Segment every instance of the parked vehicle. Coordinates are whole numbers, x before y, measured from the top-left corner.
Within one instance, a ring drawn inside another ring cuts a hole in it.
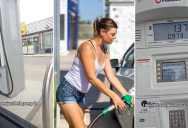
[[[134,91],[134,42],[128,49],[123,56],[120,62],[121,63],[118,63],[118,59],[112,59],[110,60],[112,68],[115,68],[116,70],[115,76],[117,77],[123,86],[127,91]],[[124,113],[127,109],[127,108],[121,112],[120,112],[117,110],[115,110],[111,112],[111,117],[114,119],[118,119],[119,122],[122,127],[123,128],[134,128],[134,109],[133,107],[129,109],[127,113],[124,114]],[[110,89],[112,90],[121,97],[121,94],[111,85],[110,84]],[[113,104],[113,102],[111,98],[110,100],[110,104]]]

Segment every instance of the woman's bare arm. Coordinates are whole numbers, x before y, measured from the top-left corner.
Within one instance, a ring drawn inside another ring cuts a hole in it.
[[[80,58],[82,62],[86,72],[88,79],[89,82],[93,85],[100,91],[104,93],[110,97],[112,94],[113,96],[113,91],[112,91],[107,87],[106,87],[102,81],[95,76],[95,65],[94,61],[95,59],[95,55],[92,45],[88,43],[85,43],[80,46],[79,51]]]
[[[95,63],[94,65],[95,56],[93,48],[91,45],[92,44],[87,43],[83,43],[79,48],[79,56],[82,62],[86,72],[88,79],[88,81],[100,91],[108,96],[113,99],[114,104],[115,104],[117,110],[117,106],[118,106],[123,110],[126,106],[122,101],[118,95],[107,87],[102,81],[95,76]]]
[[[114,74],[112,69],[109,57],[109,54],[107,48],[106,51],[107,49],[106,58],[104,71],[106,75],[108,80],[112,85],[122,96],[126,94],[129,94],[124,88],[120,82]]]
[[[117,78],[114,74],[111,66],[109,55],[108,51],[106,48],[107,53],[106,54],[105,66],[104,71],[106,75],[108,80],[117,91],[123,96],[126,94],[128,94],[129,96],[129,94],[125,89]],[[134,99],[131,100],[132,105],[134,105]]]

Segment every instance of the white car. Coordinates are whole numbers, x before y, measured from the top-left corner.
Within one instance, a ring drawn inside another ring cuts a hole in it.
[[[123,57],[120,62],[120,66],[119,67],[118,59],[112,59],[110,60],[112,68],[115,68],[116,70],[115,76],[117,77],[123,86],[131,95],[135,95],[134,92],[135,92],[134,89],[134,42],[128,49],[125,53]],[[126,108],[125,110],[121,111],[117,110],[111,111],[111,117],[114,119],[118,119],[122,128],[134,128],[134,109],[132,106],[125,114],[124,112],[128,109]],[[110,84],[110,89],[112,90],[121,97],[121,94],[111,85]],[[111,100],[110,98],[110,103],[113,104],[112,98]]]

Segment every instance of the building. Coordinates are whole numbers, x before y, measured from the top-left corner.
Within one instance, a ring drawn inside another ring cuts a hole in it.
[[[22,36],[23,54],[40,54],[49,53],[53,53],[53,17],[48,17],[50,18],[43,19],[39,21],[38,21],[28,24],[25,25],[23,22],[21,26]]]
[[[77,49],[78,45],[78,27],[78,0],[61,0],[60,3],[60,54],[63,54],[67,52],[72,50],[73,49]]]

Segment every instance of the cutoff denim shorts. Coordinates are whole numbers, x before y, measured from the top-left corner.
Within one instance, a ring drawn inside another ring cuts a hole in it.
[[[59,85],[56,91],[56,100],[58,104],[65,104],[78,103],[79,106],[84,106],[85,104],[85,93],[80,92],[74,87],[73,87],[64,77],[62,81]]]

